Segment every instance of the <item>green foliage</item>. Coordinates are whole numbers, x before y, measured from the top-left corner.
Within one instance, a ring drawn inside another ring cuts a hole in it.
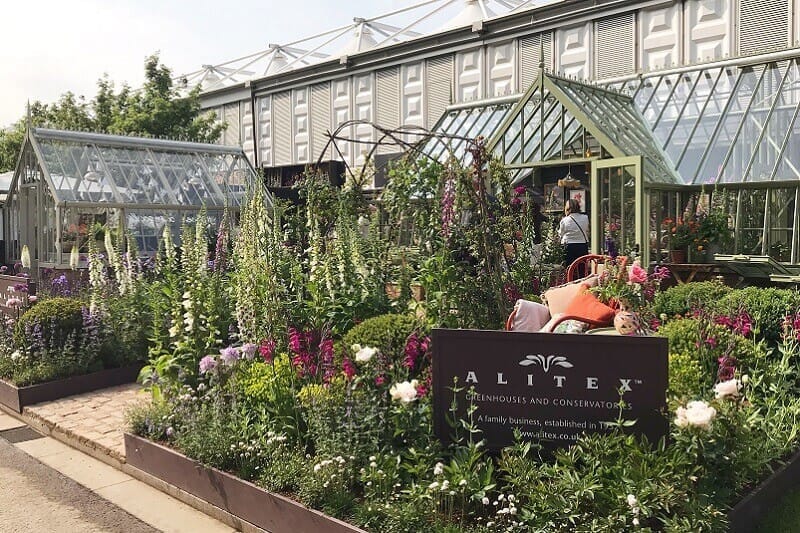
[[[345,349],[349,352],[350,348],[355,344],[377,348],[381,353],[399,360],[403,353],[407,338],[417,327],[417,320],[410,315],[386,314],[370,318],[353,327],[344,337],[343,342]]]
[[[702,367],[705,378],[704,382],[713,384],[716,378],[720,358],[724,356],[734,356],[737,362],[737,367],[741,372],[746,372],[757,364],[759,359],[765,356],[760,346],[720,325],[715,324],[708,319],[696,318],[684,318],[669,322],[659,329],[658,335],[668,338],[670,354],[678,354],[682,357],[687,356],[698,362]]]
[[[69,336],[80,336],[83,323],[82,313],[84,305],[81,301],[70,298],[53,298],[43,301],[32,307],[21,316],[16,326],[14,338],[16,346],[23,350],[36,350],[35,339],[32,334],[37,327],[41,332],[41,338],[44,343],[55,346],[61,346],[65,344]]]
[[[669,394],[682,400],[690,400],[701,391],[705,391],[710,390],[713,385],[715,378],[715,374],[708,373],[704,367],[694,355],[694,352],[687,352],[671,351],[669,355]]]
[[[35,126],[118,134],[168,138],[201,142],[215,142],[225,129],[226,124],[219,124],[213,114],[203,114],[200,108],[199,87],[184,96],[180,92],[181,86],[174,83],[171,70],[161,64],[157,54],[147,57],[144,64],[145,80],[143,87],[136,91],[124,84],[117,93],[110,79],[104,77],[97,81],[98,90],[94,99],[88,103],[83,96],[77,96],[70,92],[65,93],[54,104],[45,104],[37,101],[30,104],[31,125]],[[22,118],[8,130],[0,130],[0,172],[14,169],[23,144],[26,127],[26,118]]]
[[[654,302],[654,312],[656,316],[665,315],[670,318],[677,316],[684,316],[696,309],[712,306],[726,295],[730,293],[732,289],[716,280],[706,282],[695,282],[678,285],[662,291],[656,295]]]
[[[772,344],[777,344],[780,338],[785,318],[789,315],[795,313],[800,306],[800,291],[789,289],[749,287],[732,291],[720,299],[718,306],[721,312],[733,314],[743,310],[752,318],[757,337],[763,339]]]

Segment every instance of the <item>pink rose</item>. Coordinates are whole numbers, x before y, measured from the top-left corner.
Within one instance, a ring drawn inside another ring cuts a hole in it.
[[[648,277],[647,271],[640,266],[635,263],[631,268],[628,276],[630,283],[644,283],[647,281]]]

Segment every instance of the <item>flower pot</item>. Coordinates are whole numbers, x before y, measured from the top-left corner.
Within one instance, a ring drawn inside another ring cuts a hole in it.
[[[677,264],[681,264],[686,263],[687,257],[687,253],[686,249],[675,249],[669,251],[669,258],[671,263]]]

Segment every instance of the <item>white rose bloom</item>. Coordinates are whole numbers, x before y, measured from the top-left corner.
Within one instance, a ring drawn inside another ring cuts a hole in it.
[[[376,348],[366,346],[361,348],[356,352],[355,357],[356,362],[360,362],[364,363],[370,361],[378,351]],[[353,347],[358,346],[357,344]]]
[[[394,384],[390,389],[390,395],[393,400],[400,401],[404,403],[408,403],[416,399],[417,395],[416,389],[418,385],[418,380],[413,380],[411,381],[406,381]]]
[[[703,429],[709,429],[712,422],[716,415],[716,409],[710,406],[704,401],[692,401],[687,404],[686,408],[680,407],[676,410],[676,415],[675,424],[679,427],[694,426]]]
[[[439,462],[438,461],[433,470],[434,475],[440,475],[443,473],[444,465],[443,463]]]
[[[741,382],[737,379],[726,380],[715,385],[714,390],[716,399],[737,398],[742,386]]]
[[[628,494],[627,497],[627,504],[631,507],[632,507],[636,506],[638,502],[636,497],[632,494]]]

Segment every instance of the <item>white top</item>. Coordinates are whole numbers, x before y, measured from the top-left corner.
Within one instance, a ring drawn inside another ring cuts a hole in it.
[[[576,213],[564,216],[561,220],[559,226],[559,230],[560,242],[563,244],[588,243],[589,237],[589,219],[587,215],[582,213]]]

